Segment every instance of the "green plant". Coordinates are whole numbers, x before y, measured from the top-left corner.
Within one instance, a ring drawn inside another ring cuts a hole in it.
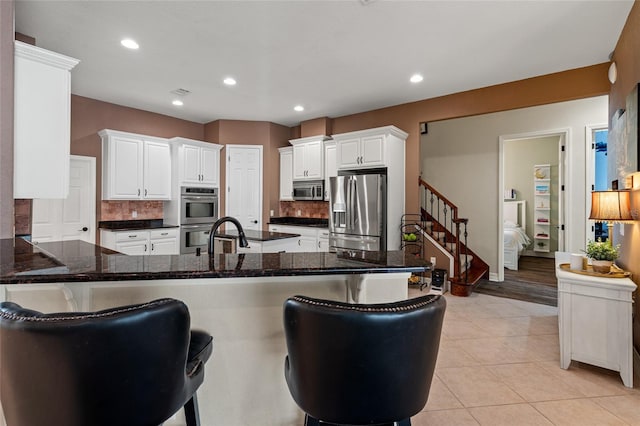
[[[616,260],[619,254],[618,252],[620,245],[613,246],[607,242],[602,242],[599,237],[598,241],[589,241],[585,252],[588,258],[595,260],[607,260],[612,261]]]

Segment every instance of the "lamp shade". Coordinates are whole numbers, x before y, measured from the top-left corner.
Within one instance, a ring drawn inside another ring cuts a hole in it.
[[[599,222],[612,222],[629,221],[633,220],[630,209],[630,190],[613,190],[611,191],[596,191],[592,192],[591,205],[591,211],[589,219]]]

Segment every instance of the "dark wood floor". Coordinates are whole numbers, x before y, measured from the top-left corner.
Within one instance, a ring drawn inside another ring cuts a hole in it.
[[[522,256],[519,262],[519,271],[505,270],[503,282],[495,282],[487,280],[481,280],[478,284],[474,291],[481,293],[502,297],[510,298],[549,305],[553,306],[557,306],[557,287],[555,273],[555,263],[554,259]]]

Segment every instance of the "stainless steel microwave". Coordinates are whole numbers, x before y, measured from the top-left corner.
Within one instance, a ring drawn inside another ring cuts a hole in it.
[[[181,225],[190,224],[199,224],[206,223],[211,224],[218,219],[218,188],[201,188],[183,187],[181,191]]]
[[[324,200],[324,180],[314,180],[312,181],[293,181],[293,200]]]

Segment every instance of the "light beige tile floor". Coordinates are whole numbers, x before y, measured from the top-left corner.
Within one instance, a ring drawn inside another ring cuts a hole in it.
[[[567,371],[559,367],[559,350],[557,308],[548,306],[473,293],[468,299],[447,294],[447,305],[438,360],[428,403],[422,412],[412,418],[412,426],[465,425],[517,426],[524,425],[564,425],[589,426],[612,425],[640,425],[640,387],[637,382],[634,389],[624,388],[619,373],[574,362]],[[408,296],[415,297],[424,294],[410,287]]]

